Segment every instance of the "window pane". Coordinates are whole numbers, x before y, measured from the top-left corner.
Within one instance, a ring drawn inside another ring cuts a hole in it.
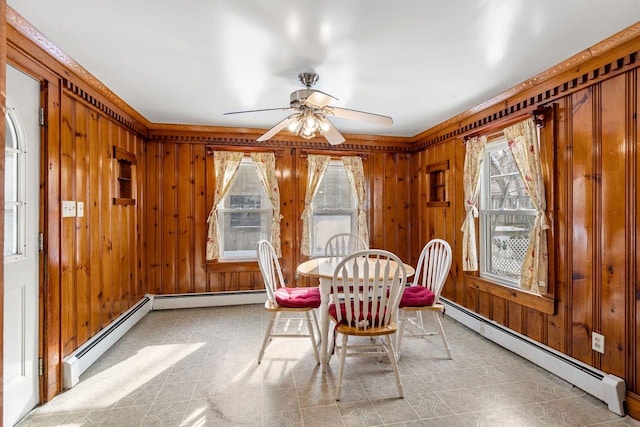
[[[271,203],[264,190],[260,182],[254,165],[250,162],[243,162],[239,167],[238,171],[224,200],[224,208],[237,209],[241,208],[252,209],[266,208],[271,209]]]
[[[254,255],[257,243],[260,239],[268,239],[271,226],[271,221],[272,213],[268,211],[266,212],[256,212],[230,213],[224,216],[224,228],[225,232],[223,250],[224,252],[243,251],[253,251]],[[263,224],[269,227],[262,227]]]
[[[490,241],[484,246],[488,252],[485,257],[486,263],[484,270],[488,273],[494,274],[519,283],[521,272],[521,267],[524,260],[529,241],[530,232],[535,217],[531,215],[487,215],[486,219],[488,223]]]
[[[512,154],[506,146],[505,148],[489,152],[490,175],[490,205],[487,209],[534,209],[523,182]]]
[[[341,162],[336,162],[329,165],[324,176],[312,203],[312,210],[331,209],[350,209],[355,206],[352,188],[347,175],[346,170]]]
[[[18,153],[14,152],[6,151],[5,154],[5,201],[17,201],[18,169],[17,163],[18,161]]]
[[[8,256],[18,254],[18,206],[5,206],[5,223],[4,228],[5,232],[4,243],[4,257]]]
[[[329,238],[334,235],[340,233],[352,233],[352,217],[351,213],[346,215],[314,215],[313,219],[312,236],[311,241],[313,245],[310,252],[315,255],[324,255],[325,247]]]
[[[5,148],[16,149],[18,148],[17,143],[17,135],[14,124],[12,120],[8,114],[6,117],[5,144]]]

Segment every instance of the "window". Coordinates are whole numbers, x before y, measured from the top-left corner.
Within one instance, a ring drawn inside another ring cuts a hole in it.
[[[24,202],[25,156],[21,143],[23,134],[19,119],[15,114],[13,109],[7,109],[5,137],[5,221],[4,254],[5,260],[24,257],[25,216],[26,212]]]
[[[536,211],[524,186],[521,176],[505,139],[501,139],[486,145],[483,165],[479,205],[480,209],[480,276],[499,283],[519,288],[521,269],[529,242],[529,238],[536,216]]]
[[[312,256],[324,255],[325,245],[330,237],[339,233],[356,233],[357,201],[342,161],[333,159],[329,164],[320,184],[311,206],[312,210],[312,218],[310,242]]]
[[[220,259],[256,259],[256,243],[262,239],[269,239],[272,223],[273,209],[269,198],[266,194],[260,181],[254,164],[250,158],[243,158],[229,190],[218,206],[218,210],[221,242]]]

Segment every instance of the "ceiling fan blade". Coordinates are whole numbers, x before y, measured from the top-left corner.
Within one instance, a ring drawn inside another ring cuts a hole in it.
[[[294,108],[288,107],[282,107],[278,108],[271,108],[265,109],[247,110],[242,111],[226,112],[222,114],[224,115],[236,114],[249,113],[259,112],[270,111],[284,111],[291,110]]]
[[[278,123],[270,129],[265,133],[256,139],[256,141],[265,141],[269,139],[275,135],[290,124],[299,118],[299,114],[293,114],[284,119]]]
[[[328,119],[324,118],[324,121],[329,125],[327,130],[321,130],[321,133],[327,140],[331,145],[337,145],[342,143],[346,140],[342,135]]]
[[[324,112],[333,116],[351,120],[358,120],[380,125],[389,126],[393,124],[393,120],[391,117],[362,111],[338,107],[327,107]]]
[[[312,94],[308,96],[304,102],[307,105],[316,108],[323,108],[333,101],[337,101],[338,99],[328,94],[318,90],[314,89]]]

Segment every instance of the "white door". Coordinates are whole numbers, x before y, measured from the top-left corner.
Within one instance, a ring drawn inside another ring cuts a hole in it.
[[[39,403],[38,356],[38,306],[39,285],[38,242],[40,135],[39,125],[40,83],[12,67],[7,65],[7,93],[5,185],[4,298],[4,406],[3,425],[12,426]]]

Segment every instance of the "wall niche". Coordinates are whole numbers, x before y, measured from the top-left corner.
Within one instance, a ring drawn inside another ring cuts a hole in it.
[[[136,163],[136,158],[134,154],[113,145],[113,157],[117,162],[117,167],[116,171],[117,177],[117,185],[116,189],[118,197],[113,197],[113,204],[118,205],[135,205],[133,176],[134,178],[133,168]]]

